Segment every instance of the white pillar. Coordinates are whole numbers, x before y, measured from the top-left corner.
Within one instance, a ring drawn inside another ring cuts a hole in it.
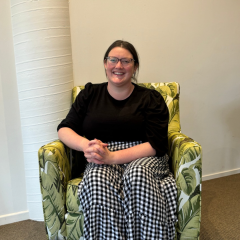
[[[71,92],[73,85],[73,76],[72,65],[71,44],[68,0],[11,0],[11,8],[14,46],[19,99],[22,132],[27,194],[27,199],[30,219],[35,220],[43,220],[42,206],[41,199],[39,180],[38,157],[37,152],[40,147],[58,138],[56,128],[60,121],[65,117],[69,110],[71,99]]]

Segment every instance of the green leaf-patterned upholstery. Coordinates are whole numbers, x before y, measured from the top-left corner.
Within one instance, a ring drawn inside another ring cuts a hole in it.
[[[66,194],[67,184],[70,179],[71,173],[68,158],[66,152],[69,152],[65,147],[62,142],[58,140],[40,148],[38,153],[39,161],[40,187],[41,187],[42,199],[44,218],[46,229],[47,235],[47,239],[64,239],[65,236],[67,236],[67,232],[65,219],[66,209],[65,207],[66,203]]]
[[[181,133],[179,113],[179,100],[180,88],[178,83],[173,82],[169,83],[144,83],[138,84],[144,87],[155,89],[161,93],[169,109],[170,116],[169,121],[168,139],[169,143],[169,154],[171,161],[171,166],[176,180],[178,192],[178,210],[177,208],[178,221],[176,224],[176,240],[187,240],[199,239],[201,215],[201,194],[202,172],[202,149],[200,145],[192,139]],[[84,217],[77,194],[77,187],[82,178],[71,179],[71,172],[69,164],[70,151],[61,141],[57,140],[40,148],[39,153],[39,158],[40,180],[43,203],[43,209],[47,235],[47,239],[55,240],[57,239],[76,240],[83,239],[83,227]],[[73,89],[72,100],[74,102],[78,93],[85,87],[80,86]],[[76,162],[76,157],[72,159]]]
[[[66,202],[67,210],[66,219],[67,235],[67,239],[71,240],[80,239],[81,236],[83,236],[83,225],[84,219],[83,212],[81,208],[79,199],[77,195],[78,184],[79,184],[82,179],[83,178],[77,178],[68,182],[66,197]]]

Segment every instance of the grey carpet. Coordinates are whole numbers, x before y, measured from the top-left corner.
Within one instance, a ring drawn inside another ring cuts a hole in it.
[[[240,240],[240,174],[225,177],[202,182],[202,218],[200,234],[200,240]],[[0,240],[46,240],[46,236],[43,222],[39,222],[28,220],[19,222],[2,226],[0,226]]]

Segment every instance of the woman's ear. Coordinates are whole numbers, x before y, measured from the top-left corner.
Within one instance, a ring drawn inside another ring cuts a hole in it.
[[[107,66],[107,59],[104,59],[104,66],[106,72]]]
[[[138,64],[137,63],[134,67],[134,74],[135,74],[138,68]]]

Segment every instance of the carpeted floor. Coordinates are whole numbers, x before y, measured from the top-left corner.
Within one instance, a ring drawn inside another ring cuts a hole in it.
[[[202,218],[200,236],[200,240],[240,240],[240,178],[240,174],[230,176],[216,179],[203,182],[202,190]],[[39,222],[28,220],[19,222],[2,226],[0,226],[0,240],[46,240],[45,230],[43,222]]]
[[[200,234],[200,240],[240,240],[240,174],[230,176],[207,181],[203,181],[202,196],[202,218]]]
[[[44,223],[30,220],[27,220],[19,222],[0,226],[0,240],[47,240],[45,232]]]

